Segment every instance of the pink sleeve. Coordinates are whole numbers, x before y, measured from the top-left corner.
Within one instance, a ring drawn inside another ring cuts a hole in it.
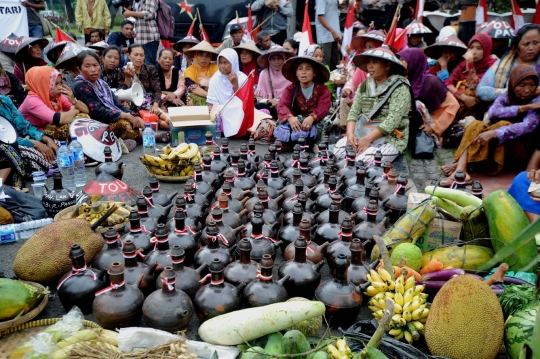
[[[179,77],[178,79],[177,90],[173,92],[175,93],[178,99],[180,99],[185,92],[186,89],[184,76],[183,75],[181,71],[178,71]]]
[[[25,101],[26,105],[26,109],[30,114],[39,119],[52,124],[55,112],[50,108],[37,96],[28,96]]]
[[[73,105],[67,98],[67,97],[62,94],[60,98],[60,102],[64,111],[69,111]]]
[[[359,68],[357,68],[354,72],[351,78],[346,84],[343,89],[349,89],[353,91],[353,93],[357,91],[358,86],[367,78],[367,73]]]

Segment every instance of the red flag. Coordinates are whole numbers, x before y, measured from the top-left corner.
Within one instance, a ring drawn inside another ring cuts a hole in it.
[[[253,31],[253,24],[252,13],[251,6],[252,5],[248,4],[248,15],[247,30],[250,35]]]
[[[414,19],[421,21],[421,20],[423,16],[425,0],[417,0],[417,4],[416,5]]]
[[[202,22],[201,22],[199,26],[200,26],[200,35],[201,41],[205,41],[210,42],[210,40],[205,30],[204,29]]]
[[[245,85],[239,90],[236,96],[243,102],[242,109],[244,114],[243,121],[237,134],[235,137],[242,137],[246,135],[248,129],[252,127],[254,123],[254,106],[253,102],[254,94],[254,76],[251,72],[247,80]]]
[[[219,104],[219,116],[221,119],[223,130],[225,137],[241,137],[246,135],[248,129],[252,127],[254,123],[254,105],[253,101],[254,95],[254,70],[249,74],[247,79],[237,93],[233,95],[227,103],[222,106]],[[243,120],[239,125],[239,119]]]
[[[302,32],[299,46],[299,50],[298,55],[301,56],[303,55],[305,51],[309,46],[313,44],[313,40],[311,31],[311,27],[308,10],[308,0],[306,0],[304,10],[304,17],[303,21]]]
[[[540,24],[540,1],[538,1],[535,13],[534,14],[532,21],[533,24]]]
[[[516,30],[520,28],[524,25],[524,21],[523,14],[521,10],[516,2],[516,0],[512,0],[512,14],[513,14],[512,18],[512,22],[511,24],[512,28],[516,29]]]
[[[341,52],[346,59],[348,56],[347,50],[350,50],[350,47],[353,35],[353,25],[355,17],[355,9],[353,3],[349,2],[347,15],[344,28],[344,33],[341,48]]]
[[[399,13],[402,6],[398,6],[389,30],[387,35],[383,44],[388,46],[397,52],[402,49],[407,38],[405,35],[407,31],[403,30],[400,34],[397,34],[397,21],[399,17]]]
[[[56,27],[56,36],[55,43],[60,43],[58,42],[65,41],[76,42],[76,40],[71,38],[71,37],[64,32],[57,26]]]
[[[197,18],[195,17],[192,22],[192,24],[191,24],[187,34],[186,37],[189,36],[193,36],[194,26],[195,23]]]
[[[478,6],[476,10],[476,24],[477,26],[482,24],[488,22],[487,8],[487,4],[486,0],[480,0]]]

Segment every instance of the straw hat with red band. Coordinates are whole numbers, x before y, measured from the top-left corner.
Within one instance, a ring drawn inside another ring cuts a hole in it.
[[[295,55],[281,46],[277,45],[275,45],[270,48],[266,53],[260,56],[257,60],[257,64],[262,68],[268,68],[269,66],[269,59],[272,55],[277,54],[281,54],[285,56],[285,60],[287,60]]]
[[[311,64],[316,72],[313,81],[316,83],[326,83],[330,77],[330,73],[328,69],[321,63],[320,63],[313,58],[309,56],[296,56],[298,57],[293,57],[287,60],[283,66],[282,71],[283,74],[286,79],[294,83],[299,81],[296,74],[296,70],[299,64],[305,62]]]
[[[36,44],[38,44],[42,50],[43,49],[50,43],[47,39],[41,38],[27,37],[22,39],[20,44],[19,45],[15,54],[15,58],[18,60],[22,60],[29,55],[29,46]]]
[[[375,31],[370,31],[369,33],[358,36],[352,38],[351,42],[352,47],[358,51],[362,51],[365,47],[365,43],[368,41],[373,41],[376,47],[380,47],[383,43],[386,37],[386,35],[383,31],[377,30]]]
[[[185,51],[185,54],[187,54],[191,57],[195,57],[196,53],[199,52],[206,52],[211,54],[212,56],[212,61],[216,61],[219,54],[209,42],[205,41],[202,41],[196,45],[188,50]]]
[[[249,41],[234,47],[232,48],[237,51],[238,55],[240,55],[241,51],[242,50],[246,50],[250,51],[254,54],[254,58],[258,58],[261,54],[260,50],[258,49],[253,41]]]
[[[404,29],[407,33],[407,35],[416,35],[431,34],[432,32],[429,28],[419,21],[418,20],[414,20]]]
[[[441,55],[443,51],[448,50],[454,51],[458,53],[458,59],[467,51],[467,46],[458,38],[454,36],[451,36],[436,42],[430,46],[426,47],[424,51],[425,55],[433,59],[438,59]]]
[[[367,72],[367,64],[370,58],[376,58],[386,60],[392,64],[392,68],[391,73],[406,76],[407,71],[401,62],[391,50],[387,45],[383,45],[383,46],[370,50],[364,52],[354,57],[353,61],[357,67]]]
[[[476,33],[484,33],[488,35],[493,39],[509,39],[513,37],[513,33],[514,29],[510,25],[510,24],[500,17],[494,20],[493,20],[488,23],[484,23],[478,27]]]

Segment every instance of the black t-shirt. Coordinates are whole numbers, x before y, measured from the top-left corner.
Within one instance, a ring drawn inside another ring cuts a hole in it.
[[[30,26],[41,25],[41,21],[39,16],[36,12],[40,13],[39,12],[39,10],[28,7],[27,7],[28,25]],[[32,4],[35,4],[42,3],[42,1],[32,0],[25,0]]]

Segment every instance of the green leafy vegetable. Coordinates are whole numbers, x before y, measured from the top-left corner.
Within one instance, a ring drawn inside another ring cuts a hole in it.
[[[506,287],[499,297],[499,300],[504,313],[506,317],[510,316],[517,312],[532,306],[540,304],[536,297],[535,288],[529,285],[515,285],[513,284]]]

